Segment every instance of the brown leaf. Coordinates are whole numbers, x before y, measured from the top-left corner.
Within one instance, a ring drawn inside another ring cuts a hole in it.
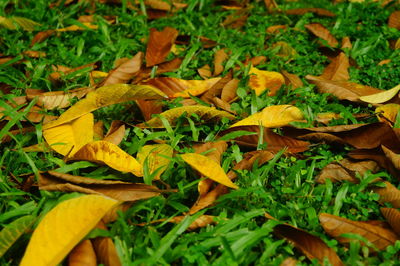
[[[303,82],[302,81],[297,75],[286,72],[288,71],[282,70],[281,69],[281,74],[283,75],[285,79],[285,83],[287,86],[291,85],[293,89],[296,89],[304,86]]]
[[[324,167],[321,172],[316,178],[316,183],[325,183],[326,179],[330,179],[332,182],[341,181],[347,181],[355,183],[358,183],[359,181],[355,176],[358,172],[362,177],[369,169],[371,172],[375,172],[379,170],[379,167],[376,162],[370,160],[368,161],[364,161],[354,162],[347,159],[343,159],[342,161],[336,162],[331,163]]]
[[[225,51],[225,49],[221,49],[214,53],[214,69],[213,76],[217,76],[221,74],[222,73],[224,69],[223,62],[227,60],[228,59],[228,55]]]
[[[120,201],[134,201],[142,199],[145,199],[160,195],[162,191],[153,186],[137,183],[132,183],[110,180],[100,180],[79,176],[75,176],[52,171],[41,174],[39,180],[39,187],[41,190],[56,191],[66,191],[71,192],[75,191],[90,194],[102,194]]]
[[[68,257],[68,265],[71,266],[97,266],[97,262],[96,255],[93,248],[92,244],[90,240],[84,240],[77,245],[76,245],[70,253]]]
[[[107,237],[97,237],[91,240],[96,254],[98,259],[98,263],[107,266],[121,266],[122,264],[120,260],[115,246],[111,238]],[[107,230],[106,226],[100,221],[97,227],[104,230]]]
[[[272,34],[276,34],[278,31],[287,29],[287,25],[272,25],[274,26],[269,26],[266,30],[267,33]]]
[[[223,88],[232,80],[232,73],[230,72],[225,76],[223,77],[217,82],[208,90],[200,97],[203,101],[205,101],[209,103],[212,103],[212,99],[215,97],[220,97],[222,93]]]
[[[305,28],[312,32],[314,35],[324,40],[328,43],[329,46],[333,47],[337,47],[339,43],[338,42],[336,38],[332,35],[328,29],[327,29],[322,25],[318,23],[313,23],[305,25]]]
[[[393,230],[400,236],[400,211],[396,209],[392,208],[381,208],[381,212],[388,222]]]
[[[387,246],[392,245],[399,239],[395,233],[390,230],[383,228],[379,226],[371,225],[366,223],[349,220],[341,217],[325,213],[319,215],[320,222],[326,233],[338,240],[341,243],[346,244],[355,240],[349,238],[341,237],[342,234],[347,233],[352,233],[357,234],[365,238],[373,244],[380,250],[384,250]],[[365,243],[361,242],[361,246]]]
[[[247,135],[235,138],[234,141],[239,145],[247,147],[252,147],[257,148],[259,140],[262,136],[262,143],[266,144],[266,150],[274,152],[277,152],[285,148],[291,153],[295,153],[302,152],[308,149],[310,143],[303,141],[298,140],[286,136],[282,136],[273,132],[271,129],[263,127],[263,131],[260,135],[260,126],[241,126],[237,127],[231,128],[220,133],[221,137],[229,133],[237,131],[245,131],[257,133],[254,135]]]
[[[212,224],[216,224],[216,221],[214,220],[215,216],[207,215],[201,215],[188,226],[187,230],[191,231],[196,229],[205,227],[208,225]],[[139,226],[144,226],[148,224],[161,223],[167,221],[171,223],[179,224],[186,216],[176,216],[172,218],[170,218],[160,219],[149,222],[151,223],[146,223],[136,224]]]
[[[276,2],[274,1],[276,0],[264,0],[265,5],[269,13],[270,11],[270,13],[275,12],[273,11],[279,8]]]
[[[306,78],[309,82],[316,85],[320,93],[328,93],[332,94],[342,100],[347,100],[362,103],[359,99],[360,96],[372,95],[377,93],[382,92],[382,90],[359,84],[347,81],[338,81],[330,80],[315,76],[307,75]]]
[[[116,84],[121,83],[127,83],[140,72],[143,59],[143,55],[144,56],[142,52],[138,52],[133,58],[128,60],[117,67],[110,71],[108,75],[98,86],[99,87],[103,86]]]
[[[165,61],[165,59],[169,53],[175,40],[178,35],[178,31],[176,29],[169,27],[165,27],[162,31],[158,31],[154,28],[150,28],[150,35],[146,51],[146,66],[149,67],[156,65]]]
[[[23,55],[31,58],[39,58],[46,57],[46,53],[44,52],[31,50],[27,50],[27,51],[22,52]]]
[[[104,123],[101,121],[99,121],[95,123],[93,129],[94,137],[93,135],[94,140],[102,140],[104,137],[104,129],[103,131]]]
[[[305,231],[290,225],[286,224],[279,224],[274,227],[274,233],[281,237],[285,238],[310,259],[317,259],[321,265],[326,257],[330,263],[335,266],[344,265],[334,250],[326,245],[324,241],[317,237]]]
[[[385,187],[376,187],[372,190],[376,193],[380,195],[379,202],[383,204],[384,203],[390,203],[395,208],[400,208],[400,190],[390,183],[391,182],[384,181]]]
[[[163,74],[161,73],[171,72],[179,68],[182,62],[182,58],[173,58],[175,59],[159,64],[157,69],[156,71],[156,75]],[[142,69],[138,75],[137,75],[132,83],[135,84],[139,83],[141,81],[146,79],[150,77],[152,71],[152,67],[145,67],[147,68],[142,68]]]
[[[146,122],[147,121],[151,119],[153,114],[158,114],[162,113],[162,107],[163,105],[161,101],[157,100],[137,100],[136,102]]]
[[[223,22],[222,21],[222,26],[231,28],[235,29],[239,29],[245,25],[248,17],[249,10],[247,9],[241,9],[239,10],[238,10],[234,13],[230,15],[229,14]]]
[[[232,110],[230,105],[229,103],[224,101],[217,97],[215,97],[211,100],[214,105],[220,109],[224,110],[225,111],[229,112],[235,115],[236,115],[236,112]]]
[[[123,139],[125,135],[125,124],[121,121],[116,120],[112,122],[110,127],[106,135],[103,140],[106,141],[110,142],[116,145],[119,145]]]
[[[221,100],[222,100],[229,103],[230,102],[234,100],[237,96],[236,92],[240,81],[239,80],[234,78],[226,83],[223,87],[221,93]]]
[[[40,32],[38,32],[33,38],[30,45],[32,47],[34,44],[43,42],[44,41],[56,33],[56,32],[57,31],[49,29],[51,30],[47,30]]]
[[[281,266],[296,266],[297,264],[297,260],[293,258],[289,257],[285,259],[280,265]]]
[[[346,55],[342,52],[338,55],[338,56],[334,58],[330,64],[326,67],[323,73],[320,77],[329,80],[339,80],[337,81],[344,80],[349,80],[350,76],[349,75],[348,69],[350,65],[349,60]]]
[[[393,11],[389,17],[388,24],[389,27],[394,28],[398,30],[400,30],[400,11]]]
[[[343,37],[342,42],[341,49],[352,49],[352,44],[350,38],[346,36],[347,37]]]
[[[382,149],[386,157],[391,161],[395,168],[400,170],[400,155],[398,154],[397,154],[383,145],[382,144]]]
[[[291,15],[303,15],[307,13],[313,13],[317,15],[331,17],[337,16],[336,15],[328,10],[321,8],[298,8],[296,9],[290,9],[285,11],[286,14]]]
[[[212,75],[210,66],[207,64],[197,70],[199,74],[203,79],[207,79],[211,77]]]
[[[97,68],[97,63],[95,62],[93,63],[91,63],[80,66],[79,67],[71,68],[59,65],[57,66],[53,66],[54,73],[53,71],[49,76],[49,80],[54,83],[56,83],[56,84],[60,82],[62,77],[66,75],[71,74],[79,70],[81,70],[85,68],[90,68],[88,69],[92,70]]]

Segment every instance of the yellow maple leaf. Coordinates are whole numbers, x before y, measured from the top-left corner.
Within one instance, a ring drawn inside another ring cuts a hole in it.
[[[255,90],[257,96],[261,94],[266,90],[268,89],[269,91],[268,95],[272,96],[276,94],[276,93],[283,84],[285,84],[285,80],[282,74],[278,73],[280,72],[264,71],[260,70],[254,67],[251,67],[249,73],[249,85],[251,89]]]
[[[196,170],[206,177],[211,179],[219,183],[231,188],[238,189],[239,187],[231,181],[219,164],[213,160],[203,155],[195,153],[189,153],[183,154],[181,156],[183,160]]]
[[[119,203],[116,200],[98,195],[88,195],[67,200],[62,202],[46,214],[33,233],[22,260],[20,266],[29,266],[33,265],[38,266],[58,265],[79,241],[83,239],[96,225],[106,213]]]

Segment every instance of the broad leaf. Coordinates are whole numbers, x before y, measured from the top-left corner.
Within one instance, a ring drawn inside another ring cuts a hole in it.
[[[159,180],[161,175],[167,168],[169,163],[170,163],[170,159],[173,155],[173,149],[170,145],[166,144],[156,144],[152,145],[144,145],[140,150],[137,155],[137,160],[142,166],[144,168],[147,159],[147,165],[150,175],[157,171],[154,177],[154,180]]]
[[[121,121],[116,120],[112,122],[108,132],[107,133],[103,140],[103,141],[107,141],[112,143],[116,145],[119,145],[125,136],[125,124]]]
[[[381,212],[388,222],[393,230],[400,236],[400,211],[394,208],[381,208]]]
[[[349,60],[346,55],[342,52],[338,55],[338,56],[334,58],[330,64],[326,67],[323,73],[320,77],[325,79],[332,80],[337,80],[341,81],[345,80],[349,80],[350,76],[349,75],[348,69],[350,65]]]
[[[387,102],[397,95],[400,90],[400,84],[389,90],[380,92],[375,94],[360,97],[360,101],[361,100],[365,102],[374,104]]]
[[[64,258],[81,239],[95,227],[95,226],[106,213],[119,203],[118,201],[98,195],[88,195],[63,201],[46,214],[35,230],[31,238],[20,265],[25,266],[35,265],[39,266],[52,265],[56,265],[61,262]]]
[[[158,31],[154,28],[150,28],[150,35],[146,51],[146,66],[149,67],[156,65],[165,61],[165,59],[169,53],[175,40],[178,35],[178,31],[176,29],[169,27],[165,27],[162,31]]]
[[[259,95],[266,90],[270,90],[269,91],[268,95],[272,96],[276,94],[276,93],[279,89],[285,82],[284,77],[279,72],[275,72],[259,70],[257,68],[251,67],[250,71],[249,72],[249,84],[250,88],[254,90],[256,93],[256,95]]]
[[[395,208],[400,208],[400,190],[395,186],[389,182],[385,181],[384,180],[385,187],[376,187],[372,190],[376,193],[380,195],[379,202],[383,204],[385,203],[389,203]]]
[[[391,126],[395,124],[397,116],[400,110],[400,105],[398,104],[386,104],[376,108],[375,111],[377,115],[379,121],[387,123]]]
[[[68,265],[71,266],[77,266],[81,265],[92,266],[97,266],[97,261],[95,252],[92,244],[90,240],[83,240],[77,245],[73,248],[68,257]]]
[[[338,42],[336,38],[330,33],[330,31],[320,24],[318,23],[313,23],[305,25],[305,28],[309,30],[311,32],[316,36],[324,40],[328,43],[329,46],[333,47],[337,47],[339,43]]]

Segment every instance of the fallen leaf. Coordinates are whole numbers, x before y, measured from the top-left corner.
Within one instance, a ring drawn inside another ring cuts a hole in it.
[[[382,92],[381,90],[367,86],[347,81],[339,81],[329,80],[315,76],[307,75],[306,78],[309,82],[316,85],[320,93],[328,93],[332,94],[337,97],[341,100],[347,100],[355,102],[361,102],[360,97],[374,94]]]
[[[268,12],[273,13],[274,11],[279,9],[279,8],[276,2],[274,1],[276,0],[264,0],[264,2]]]
[[[400,169],[400,154],[397,154],[383,145],[382,144],[382,149],[385,155],[392,163],[396,169]]]
[[[378,120],[381,122],[387,123],[388,125],[392,126],[395,124],[397,117],[398,113],[400,110],[400,105],[398,104],[387,104],[380,106],[375,109],[375,112],[377,115]]]
[[[227,83],[225,85],[222,89],[221,94],[221,100],[222,100],[229,103],[235,99],[236,99],[237,95],[236,93],[240,80],[234,78]]]
[[[211,179],[219,183],[231,188],[238,189],[239,187],[230,180],[227,176],[224,171],[219,165],[219,164],[214,161],[206,156],[194,153],[187,153],[181,155],[182,159],[192,167],[206,177]]]
[[[94,133],[93,138],[95,140],[102,140],[104,137],[104,129],[103,131],[104,123],[101,121],[99,121],[95,123],[93,129],[93,135]]]
[[[0,16],[0,26],[4,27],[10,30],[15,30],[17,29],[16,25],[17,25],[26,31],[34,31],[36,26],[40,26],[42,25],[32,20],[22,17],[11,17],[7,18],[2,16]]]
[[[382,214],[386,219],[390,225],[393,230],[400,236],[400,211],[396,209],[392,208],[382,208],[380,209]]]
[[[297,53],[295,49],[286,42],[282,41],[279,41],[275,43],[270,47],[275,51],[276,51],[276,56],[282,57],[289,61],[293,60],[296,57]]]
[[[27,215],[19,218],[15,220],[11,223],[7,225],[4,226],[0,232],[0,257],[2,257],[11,246],[25,233],[29,230],[30,230],[32,226],[36,219],[36,217],[31,215]]]
[[[388,22],[388,26],[395,29],[400,30],[400,11],[393,11],[389,17]]]
[[[281,69],[281,74],[283,75],[285,80],[285,84],[288,86],[291,85],[293,90],[304,86],[303,82],[302,81],[297,75],[286,72],[288,71],[282,70]]]
[[[68,265],[71,266],[81,266],[85,265],[90,266],[97,266],[97,261],[95,252],[90,240],[83,240],[73,248],[68,257]]]
[[[285,11],[286,14],[291,15],[303,15],[307,13],[313,13],[322,16],[332,17],[336,16],[336,15],[328,10],[321,8],[298,8],[294,9],[290,9]]]
[[[252,64],[250,65],[255,66],[257,66],[258,65],[266,62],[267,58],[266,56],[256,56],[249,59],[247,57],[244,63],[244,65]]]
[[[122,266],[121,261],[118,255],[117,250],[111,238],[109,237],[97,237],[91,240],[97,257],[98,261],[99,264],[103,264],[105,266]],[[107,228],[101,220],[96,227],[99,228],[103,230],[107,230]]]
[[[211,77],[212,76],[211,69],[209,65],[205,65],[201,67],[202,68],[197,69],[198,74],[199,72],[200,77],[204,78],[202,79],[207,79]]]
[[[182,62],[182,58],[175,58],[171,60],[157,65],[157,70],[156,68],[155,74],[158,75],[164,73],[173,71],[179,68]],[[138,75],[137,75],[132,83],[133,84],[137,84],[142,81],[150,77],[153,68],[149,67],[143,68],[142,66],[142,69]]]
[[[55,171],[47,171],[49,172],[40,174],[39,179],[39,189],[44,190],[51,191],[78,192],[88,194],[100,194],[114,199],[119,201],[128,202],[133,202],[139,200],[146,199],[160,195],[163,191],[153,186],[137,183],[132,183],[113,180],[99,180],[91,178],[60,173]]]
[[[384,203],[389,203],[395,208],[400,208],[400,190],[395,187],[397,186],[392,185],[390,182],[384,181],[385,187],[376,187],[372,190],[376,193],[380,195],[379,202],[383,204]]]
[[[225,51],[225,49],[221,49],[214,53],[214,69],[213,76],[217,76],[221,74],[222,73],[224,69],[223,62],[227,60],[228,59],[228,55]]]
[[[72,156],[81,148],[88,143],[93,141],[93,137],[94,133],[93,129],[94,127],[94,117],[92,113],[88,113],[70,122],[46,129],[43,130],[43,136],[50,147],[57,152],[65,156],[67,155]]]
[[[116,145],[119,145],[125,136],[125,124],[121,121],[113,121],[110,126],[109,130],[106,135],[103,139],[103,141],[106,141],[112,143]]]
[[[389,90],[380,92],[378,93],[365,96],[361,96],[360,99],[361,100],[365,102],[374,104],[387,102],[397,95],[400,90],[400,84],[396,86]]]
[[[136,100],[136,102],[142,114],[145,121],[147,121],[151,119],[154,114],[158,114],[162,113],[162,110],[163,104],[161,100]]]
[[[176,29],[169,27],[165,27],[162,31],[158,31],[154,28],[150,28],[150,33],[149,40],[147,45],[146,54],[146,66],[149,67],[156,65],[165,61],[165,59],[170,51],[175,40],[178,35],[178,31]]]
[[[115,84],[115,85],[101,87],[87,94],[86,98],[76,103],[66,111],[56,120],[43,125],[43,129],[48,129],[71,121],[95,110],[99,108],[118,103],[140,99],[161,99],[165,98],[165,94],[152,86],[142,85]]]
[[[282,31],[286,29],[287,29],[287,25],[272,25],[274,26],[269,26],[266,30],[267,33],[271,34],[275,34],[280,31],[282,30]]]
[[[313,23],[303,26],[311,32],[316,36],[326,41],[329,46],[333,47],[337,47],[339,43],[338,42],[336,38],[332,35],[328,29],[327,29],[322,25],[318,23]]]
[[[139,151],[137,155],[137,160],[142,166],[143,169],[147,158],[147,164],[150,175],[157,171],[153,179],[156,180],[160,180],[161,175],[167,168],[170,162],[169,158],[173,157],[173,149],[170,145],[166,144],[156,144],[152,145],[144,145]]]
[[[31,265],[56,265],[61,262],[74,246],[93,229],[98,222],[111,208],[119,203],[112,199],[96,195],[86,195],[61,202],[54,208],[45,215],[33,233],[21,262],[20,266]]]
[[[214,108],[210,107],[196,105],[194,106],[188,106],[178,107],[165,111],[159,115],[163,117],[172,125],[170,126],[175,126],[178,118],[184,115],[189,117],[195,114],[204,122],[210,122],[217,121],[223,118],[227,118],[231,120],[235,117],[229,113],[224,111],[220,111]],[[144,123],[135,126],[142,127],[163,128],[164,126],[160,117],[157,116]]]
[[[250,116],[232,125],[231,127],[255,125],[261,125],[268,128],[281,127],[287,125],[291,122],[298,121],[303,119],[303,115],[300,109],[294,106],[288,105],[276,105],[270,106],[265,108],[261,111]]]
[[[341,47],[342,51],[344,49],[352,49],[352,44],[350,38],[346,36],[347,37],[343,37],[342,39],[342,43]]]
[[[216,216],[206,215],[201,215],[188,226],[187,230],[191,231],[196,230],[196,229],[205,227],[208,225],[212,224],[216,224],[215,217]],[[179,224],[187,216],[175,216],[175,217],[163,219],[154,220],[149,223],[143,223],[137,225],[139,226],[144,226],[148,224],[161,223],[167,221],[171,223]]]
[[[94,30],[98,29],[98,26],[94,24],[85,22],[86,23],[82,23],[83,27],[77,25],[73,25],[63,28],[56,29],[55,31],[60,32],[78,31],[82,31],[90,29],[90,30]]]
[[[43,42],[51,36],[57,33],[56,32],[56,31],[51,29],[49,30],[47,30],[39,32],[34,36],[31,42],[30,46],[32,47],[34,44]]]
[[[387,246],[392,245],[399,239],[397,235],[390,230],[377,226],[361,222],[354,221],[350,220],[337,216],[325,213],[321,213],[319,216],[320,222],[326,233],[338,240],[341,243],[346,244],[355,240],[348,238],[339,236],[345,233],[350,233],[357,234],[365,238],[373,244],[380,250],[384,250]],[[365,243],[361,242],[361,246]]]
[[[285,259],[280,265],[281,266],[296,266],[297,264],[297,260],[293,258],[289,257]]]
[[[349,75],[348,69],[350,65],[349,60],[345,54],[341,52],[338,56],[334,58],[330,64],[326,67],[323,73],[320,77],[325,79],[332,80],[349,80],[350,76]]]
[[[210,88],[200,97],[200,99],[206,102],[211,104],[212,103],[214,98],[216,97],[220,97],[222,93],[223,89],[232,79],[232,72],[229,72],[228,74],[223,77]]]
[[[272,96],[276,94],[279,89],[285,82],[284,78],[279,72],[275,72],[258,70],[257,68],[251,67],[250,71],[249,72],[249,87],[255,91],[257,96],[259,95],[266,90],[270,90],[269,91],[268,95]]]
[[[85,160],[107,165],[112,168],[119,171],[124,172],[130,172],[137,176],[143,176],[142,167],[137,160],[114,144],[106,141],[96,141],[87,144],[75,153],[73,157],[69,158],[69,160]]]
[[[122,83],[127,83],[135,76],[140,72],[143,59],[144,56],[142,52],[138,52],[134,57],[128,60],[117,67],[110,71],[107,77],[100,83],[98,87],[117,84]]]
[[[93,63],[91,63],[80,66],[79,67],[71,68],[64,66],[60,65],[56,66],[52,66],[54,72],[52,72],[49,76],[50,81],[56,84],[58,84],[62,81],[62,77],[67,77],[75,72],[85,69],[89,69],[87,70],[90,71],[97,68],[97,63],[95,62]]]

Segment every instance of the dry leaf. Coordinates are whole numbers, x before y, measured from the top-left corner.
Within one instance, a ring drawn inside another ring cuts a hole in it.
[[[144,145],[140,150],[137,155],[137,160],[142,166],[144,169],[146,158],[148,166],[149,173],[152,174],[157,171],[156,175],[154,176],[154,180],[159,180],[161,175],[167,168],[170,162],[169,158],[173,157],[173,149],[170,145],[164,144],[156,144],[152,145]]]
[[[64,258],[77,243],[90,232],[105,214],[112,208],[119,203],[112,199],[96,195],[86,195],[61,202],[49,212],[45,216],[41,221],[33,233],[21,262],[21,266],[29,266],[33,265],[37,266],[56,265],[61,262]]]
[[[393,11],[389,17],[388,24],[389,27],[394,28],[398,30],[400,30],[400,11]]]
[[[392,208],[381,208],[381,212],[388,222],[393,230],[400,236],[400,211],[396,209]]]
[[[400,190],[390,183],[391,182],[384,181],[385,187],[378,187],[374,188],[374,192],[380,195],[379,202],[383,204],[384,203],[390,203],[395,208],[400,208]]]
[[[108,76],[104,79],[98,87],[117,84],[122,83],[127,83],[135,76],[140,72],[143,59],[143,55],[144,56],[142,52],[138,52],[134,57],[121,64],[109,72]]]
[[[339,43],[338,42],[336,38],[332,35],[328,29],[327,29],[322,25],[318,23],[313,23],[305,25],[305,28],[312,32],[314,35],[324,40],[328,43],[329,46],[333,47],[337,47]]]
[[[49,171],[46,173],[42,173],[39,177],[39,189],[44,190],[53,191],[74,192],[78,192],[88,194],[100,194],[114,199],[119,201],[132,202],[157,196],[163,191],[160,190],[156,187],[139,183],[131,183],[113,180],[99,180],[91,178],[60,173],[55,171]]]
[[[276,0],[264,0],[264,2],[269,13],[270,11],[270,13],[274,12],[274,11],[279,9],[279,8],[276,2],[274,1]]]
[[[114,169],[123,172],[130,172],[137,176],[143,176],[142,167],[137,160],[114,144],[106,141],[96,141],[87,144],[74,154],[75,155],[68,160],[83,160],[90,161],[98,163],[105,164]]]
[[[205,227],[208,225],[212,224],[216,224],[216,221],[214,220],[215,216],[207,215],[201,215],[188,226],[187,230],[191,231],[196,229]],[[186,216],[176,216],[171,218],[165,219],[161,219],[152,221],[149,223],[142,223],[137,225],[140,226],[144,226],[148,224],[161,223],[167,221],[171,223],[175,223],[178,224],[183,221],[182,220],[186,218]]]
[[[44,41],[56,33],[56,32],[57,31],[49,29],[51,30],[47,30],[40,32],[38,32],[33,38],[30,45],[32,47],[34,44],[43,42]]]
[[[174,108],[166,111],[159,115],[162,116],[172,125],[170,126],[175,126],[178,118],[185,114],[188,118],[194,114],[198,116],[202,120],[207,123],[208,122],[214,122],[219,120],[223,118],[234,119],[233,115],[229,113],[224,111],[220,111],[214,108],[210,107],[196,105],[194,106],[186,106]],[[155,117],[144,123],[135,126],[142,127],[163,128],[164,125],[159,117]]]
[[[232,125],[231,127],[254,125],[261,125],[268,128],[281,127],[289,124],[290,122],[299,121],[303,119],[303,115],[300,109],[296,107],[289,105],[276,105],[270,106],[265,108],[261,111],[250,116]]]
[[[71,266],[97,266],[97,262],[96,255],[91,242],[90,240],[83,240],[77,245],[73,248],[68,257],[68,265]]]
[[[269,91],[268,95],[272,96],[276,94],[279,89],[285,82],[284,78],[279,72],[275,72],[258,70],[257,68],[251,67],[250,71],[249,72],[249,85],[251,89],[255,90],[257,96],[259,95],[266,90],[270,90]]]
[[[326,233],[338,240],[341,243],[345,244],[355,240],[339,236],[345,233],[350,233],[357,234],[365,238],[373,244],[380,250],[384,250],[387,246],[392,245],[398,240],[398,236],[390,230],[383,228],[379,226],[368,224],[363,222],[359,222],[350,220],[337,216],[325,213],[319,215],[320,222]],[[362,246],[365,243],[361,242]]]
[[[62,80],[61,78],[82,69],[88,68],[88,71],[92,70],[97,68],[96,61],[95,63],[91,63],[80,66],[79,67],[71,68],[60,65],[56,66],[52,66],[54,72],[52,72],[49,76],[49,80],[54,83],[57,84],[59,84]]]
[[[203,79],[207,79],[211,77],[212,75],[210,66],[207,64],[197,70],[199,74]]]
[[[48,129],[71,121],[95,110],[99,108],[118,103],[140,99],[161,99],[165,98],[165,94],[152,86],[142,85],[114,84],[116,85],[113,85],[101,87],[89,93],[86,98],[78,102],[61,115],[58,119],[49,123],[43,125],[43,129]]]
[[[400,90],[400,84],[389,90],[380,92],[375,94],[364,96],[363,96],[359,98],[360,100],[365,102],[374,104],[387,102],[397,95]]]
[[[345,54],[341,52],[338,56],[334,58],[330,64],[326,67],[323,73],[320,77],[325,79],[332,80],[349,80],[350,76],[349,75],[348,69],[350,65],[349,60]]]
[[[81,31],[89,29],[94,30],[98,28],[98,26],[94,24],[85,22],[86,23],[82,23],[84,27],[83,27],[76,25],[72,25],[64,28],[56,29],[55,31],[59,32],[76,31]]]
[[[150,29],[150,33],[149,40],[147,45],[146,54],[146,67],[150,67],[164,62],[172,47],[179,32],[175,29],[170,27],[166,27],[160,32],[153,28]]]
[[[267,33],[271,34],[275,34],[279,31],[281,30],[285,30],[287,27],[287,25],[272,25],[274,26],[269,26],[266,30]]]
[[[198,154],[194,153],[187,153],[181,155],[182,159],[192,167],[206,177],[211,179],[219,183],[231,188],[238,189],[239,187],[231,181],[225,173],[223,169],[213,160],[203,155]]]
[[[104,123],[101,121],[99,121],[95,123],[93,129],[94,134],[93,139],[96,140],[102,140],[104,137],[104,129],[103,131]]]
[[[145,121],[147,121],[151,119],[153,114],[158,114],[162,113],[162,109],[163,105],[162,101],[158,100],[136,100],[136,102],[142,114]]]
[[[107,237],[97,237],[93,239],[92,238],[92,243],[99,262],[105,266],[120,266],[122,265],[115,246],[111,238]],[[102,227],[98,225],[98,227],[104,230],[107,228],[103,225]],[[102,225],[102,222],[98,223]]]
[[[400,169],[400,154],[397,154],[383,145],[382,144],[382,149],[385,155],[392,163],[396,169]]]
[[[375,114],[376,112],[379,121],[387,123],[388,125],[392,126],[395,124],[397,117],[397,115],[400,110],[400,105],[398,104],[386,104],[381,106],[380,106],[375,109]]]
[[[289,257],[285,259],[280,265],[281,266],[296,266],[297,264],[297,260],[293,258]]]
[[[296,9],[290,9],[285,11],[286,14],[291,15],[303,15],[310,12],[321,16],[333,17],[336,16],[336,15],[328,10],[321,8],[298,8]]]
[[[329,80],[315,76],[307,75],[306,78],[309,82],[316,85],[320,93],[328,93],[332,94],[342,100],[347,100],[355,102],[363,102],[360,100],[360,96],[364,96],[378,93],[382,92],[381,90],[367,86],[347,81],[339,81]]]
[[[282,41],[279,41],[275,43],[270,47],[275,51],[276,51],[276,56],[282,57],[289,61],[293,60],[296,57],[297,53],[295,49],[286,42]]]
[[[343,37],[342,42],[341,48],[342,50],[345,49],[352,49],[352,44],[350,38],[346,36],[347,37]]]
[[[182,62],[182,58],[175,58],[171,60],[157,65],[156,73],[154,74],[158,75],[164,73],[173,71],[179,68]],[[136,84],[150,77],[151,74],[153,69],[152,67],[145,67],[147,68],[142,67],[142,69],[138,75],[137,75],[132,83],[132,84]]]
[[[240,80],[234,78],[227,83],[225,85],[222,89],[221,94],[221,100],[222,100],[229,103],[230,102],[234,100],[237,96],[236,92],[239,84]]]
[[[92,113],[88,113],[70,122],[46,129],[43,130],[43,136],[50,147],[57,152],[65,156],[67,155],[72,156],[82,147],[88,143],[93,141],[93,137],[94,133],[93,129],[94,127],[94,118]]]
[[[119,145],[125,136],[125,124],[121,121],[117,121],[117,120],[112,122],[108,132],[107,133],[103,140],[103,141],[107,141],[116,145]]]
[[[225,76],[223,77],[204,93],[200,98],[204,101],[211,104],[213,102],[213,98],[216,97],[220,97],[221,94],[223,89],[232,79],[232,72],[230,72]]]
[[[287,86],[291,85],[293,89],[296,89],[304,86],[303,82],[302,81],[297,75],[286,72],[288,71],[282,70],[281,73],[284,77],[285,79],[285,83]]]
[[[223,62],[227,60],[228,59],[228,55],[225,51],[225,49],[221,49],[214,53],[214,69],[213,76],[217,76],[221,74],[222,73],[224,69]]]

